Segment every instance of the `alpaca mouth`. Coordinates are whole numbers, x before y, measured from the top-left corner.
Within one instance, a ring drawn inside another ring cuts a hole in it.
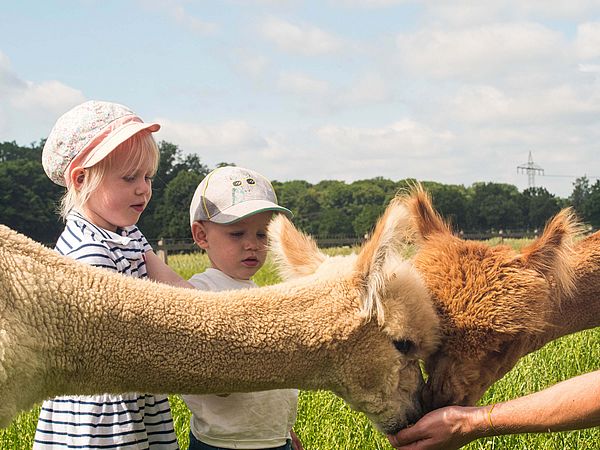
[[[404,429],[408,428],[412,426],[423,416],[421,412],[415,413],[409,413],[404,420],[397,420],[390,423],[381,427],[384,434],[389,435],[394,435]]]

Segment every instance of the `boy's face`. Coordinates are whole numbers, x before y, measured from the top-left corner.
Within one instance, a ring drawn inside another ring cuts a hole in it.
[[[192,235],[198,246],[206,250],[213,268],[219,269],[232,278],[245,280],[251,278],[265,262],[267,250],[267,226],[273,214],[270,210],[255,214],[232,224],[221,224],[205,221],[194,222],[192,226]]]

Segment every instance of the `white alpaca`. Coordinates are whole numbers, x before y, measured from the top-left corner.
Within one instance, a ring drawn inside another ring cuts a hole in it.
[[[210,293],[174,288],[145,280],[128,278],[67,259],[2,225],[0,231],[0,426],[6,426],[15,414],[48,397],[64,394],[95,394],[107,392],[204,393],[237,392],[277,388],[328,389],[341,396],[357,409],[364,412],[383,432],[392,433],[418,417],[421,412],[418,396],[421,380],[418,358],[426,357],[436,346],[438,321],[426,289],[410,265],[398,256],[401,230],[406,227],[407,211],[394,202],[380,221],[373,236],[357,256],[349,259],[325,258],[311,240],[300,234],[283,216],[276,219],[269,234],[286,273],[305,276],[274,286],[250,290]]]

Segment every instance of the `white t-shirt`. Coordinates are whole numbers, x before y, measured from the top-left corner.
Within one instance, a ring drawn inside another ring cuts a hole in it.
[[[191,431],[198,440],[216,447],[243,449],[273,448],[284,445],[296,420],[298,393],[297,389],[280,389],[248,393],[232,393],[225,396],[217,395],[183,395],[182,397],[192,413],[191,422]],[[257,285],[250,280],[240,280],[232,278],[219,270],[209,267],[205,272],[193,275],[188,281],[197,288],[203,290],[216,291],[253,288]]]

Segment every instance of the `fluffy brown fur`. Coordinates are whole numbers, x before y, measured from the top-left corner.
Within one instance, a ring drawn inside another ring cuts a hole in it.
[[[437,343],[437,319],[426,288],[412,267],[400,258],[391,246],[401,218],[390,212],[378,225],[375,236],[360,255],[344,260],[324,257],[309,238],[301,234],[282,215],[275,220],[269,233],[278,257],[289,274],[297,274],[297,278],[279,285],[257,289],[210,293],[168,287],[146,280],[134,279],[82,264],[59,255],[4,226],[0,226],[0,426],[5,426],[18,411],[29,408],[36,402],[60,394],[92,394],[108,392],[203,393],[238,392],[279,388],[327,389],[333,391],[364,413],[383,431],[391,434],[422,414],[418,394],[422,381],[418,360],[432,351]]]
[[[429,377],[425,391],[426,402],[431,408],[452,404],[470,405],[475,403],[487,388],[513,367],[519,358],[559,336],[595,325],[599,322],[598,306],[593,307],[596,314],[594,320],[583,320],[589,304],[598,304],[600,238],[588,238],[576,246],[572,243],[580,230],[571,211],[567,209],[555,216],[547,225],[542,235],[519,253],[506,246],[491,247],[483,243],[459,239],[451,233],[450,228],[433,208],[429,196],[418,186],[402,199],[412,216],[418,250],[414,257],[414,263],[430,290],[441,321],[441,344],[438,350],[425,361]],[[563,322],[565,315],[570,318],[570,323]]]

